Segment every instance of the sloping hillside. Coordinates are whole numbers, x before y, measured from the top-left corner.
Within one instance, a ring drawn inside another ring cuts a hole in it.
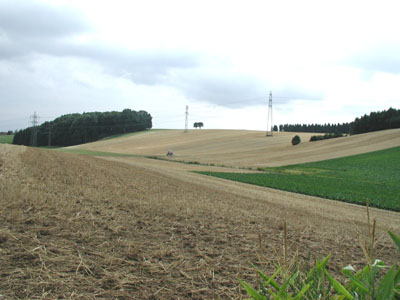
[[[360,233],[362,237],[367,233],[365,211],[362,207],[212,178],[184,171],[139,165],[134,161],[114,162],[96,158],[9,145],[0,145],[0,278],[0,293],[4,299],[223,299],[240,298],[244,293],[237,281],[238,276],[256,286],[256,274],[249,266],[249,261],[256,264],[270,274],[281,246],[282,222],[288,223],[290,249],[304,258],[310,254],[320,258],[332,252],[331,267],[332,272],[349,263],[357,267],[363,263],[362,252],[355,241]],[[392,228],[397,234],[400,229],[400,213],[371,209],[371,216],[377,219],[377,245],[380,256],[387,263],[393,263],[394,247],[387,237],[386,228]]]
[[[308,142],[312,133],[275,133],[273,137],[266,137],[265,132],[257,131],[223,130],[192,130],[185,134],[182,130],[173,130],[151,131],[142,134],[108,140],[78,146],[74,148],[109,152],[164,156],[168,150],[172,150],[175,156],[171,159],[190,161],[197,161],[203,163],[241,167],[259,167],[276,166],[322,160],[358,154],[400,146],[400,129],[393,129],[315,142]],[[291,138],[297,134],[301,136],[302,144],[295,146],[291,146]]]

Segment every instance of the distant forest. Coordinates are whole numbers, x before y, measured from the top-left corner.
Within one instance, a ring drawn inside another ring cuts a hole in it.
[[[292,124],[279,125],[279,131],[296,132],[328,133],[358,134],[387,129],[400,128],[400,110],[389,108],[390,109],[379,112],[372,112],[368,115],[366,114],[350,123],[334,124],[296,124],[292,125]],[[278,126],[274,125],[274,131],[278,131]]]
[[[141,111],[137,112],[130,109],[126,109],[121,112],[111,111],[113,112],[92,112],[80,114],[79,113],[64,115],[49,122],[45,122],[39,126],[35,127],[30,127],[16,132],[13,140],[13,144],[21,145],[48,146],[68,146],[92,142],[109,136],[146,130],[152,128],[152,118],[150,114],[145,111]]]

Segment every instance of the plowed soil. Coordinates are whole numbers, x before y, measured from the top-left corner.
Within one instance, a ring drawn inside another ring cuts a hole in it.
[[[246,295],[236,279],[241,278],[255,286],[258,279],[250,266],[250,262],[270,273],[274,271],[273,264],[282,259],[283,222],[287,222],[289,246],[289,253],[298,253],[299,258],[322,257],[332,253],[330,269],[333,274],[348,263],[358,267],[364,264],[364,257],[359,246],[359,238],[366,239],[368,230],[365,207],[222,180],[187,172],[192,169],[209,167],[138,158],[117,157],[105,159],[9,145],[0,145],[0,282],[0,299],[240,299]],[[370,215],[377,220],[377,250],[381,259],[390,264],[397,260],[396,252],[386,233],[389,228],[400,235],[400,213],[370,208]],[[137,140],[123,148],[116,139],[107,141],[114,146],[84,146],[94,150],[152,155],[156,154],[165,155],[164,146],[160,143],[157,150],[139,152],[140,144]],[[384,144],[398,143],[400,131],[386,131],[381,138]],[[175,152],[192,160],[203,157],[200,151],[190,156],[189,146],[182,144]],[[347,137],[331,147],[336,154],[352,152],[341,143],[356,143]],[[214,159],[228,165],[222,153],[216,150]],[[360,137],[358,149],[374,145]],[[299,157],[308,157],[305,144],[299,151]],[[132,137],[144,139],[154,133],[150,132]],[[251,162],[258,166],[252,155],[242,154]],[[269,165],[269,157],[262,164]],[[279,138],[291,139],[282,134]],[[328,144],[334,141],[323,141]]]

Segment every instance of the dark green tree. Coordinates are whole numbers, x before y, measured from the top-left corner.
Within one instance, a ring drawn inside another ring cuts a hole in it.
[[[301,141],[300,137],[297,135],[293,137],[291,142],[293,146],[294,145],[298,145]]]
[[[202,129],[200,128],[204,126],[203,122],[195,122],[193,126],[195,128],[197,128]]]

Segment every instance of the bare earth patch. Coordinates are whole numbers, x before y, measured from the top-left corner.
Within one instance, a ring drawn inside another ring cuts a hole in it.
[[[360,266],[363,262],[363,256],[358,244],[358,236],[367,234],[365,208],[353,205],[222,180],[187,172],[191,169],[208,167],[136,158],[110,158],[104,159],[8,145],[0,145],[0,278],[0,299],[223,299],[242,298],[245,294],[238,284],[238,276],[256,286],[256,277],[248,262],[254,263],[270,274],[273,270],[272,264],[280,253],[283,220],[288,223],[290,247],[293,251],[298,250],[300,257],[322,257],[332,252],[331,267],[333,273],[349,263]],[[386,233],[387,228],[400,234],[400,213],[371,209],[371,215],[377,219],[378,247],[385,262],[393,263],[395,250]]]

